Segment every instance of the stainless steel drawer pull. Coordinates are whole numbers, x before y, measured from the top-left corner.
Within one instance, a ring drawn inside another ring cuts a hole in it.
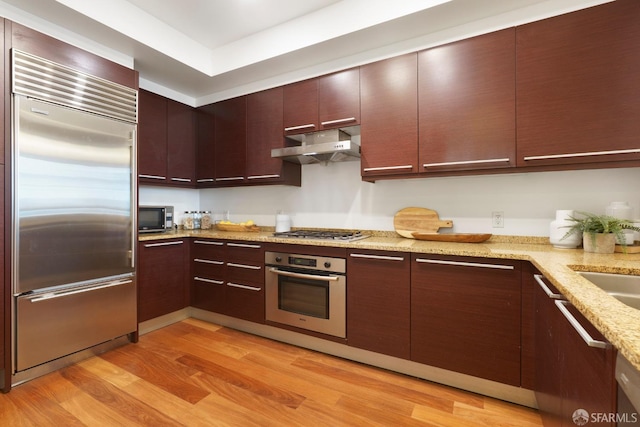
[[[555,303],[558,308],[564,316],[566,318],[576,331],[589,347],[600,348],[608,348],[609,344],[603,341],[597,340],[594,339],[575,318],[568,310],[566,306],[570,304],[568,301],[562,300],[556,300]]]
[[[331,125],[335,124],[346,123],[356,121],[356,118],[354,117],[347,117],[349,118],[344,118],[340,119],[325,121],[321,122],[321,125],[325,126],[326,125]]]
[[[254,291],[261,291],[262,288],[238,284],[230,282],[227,282],[227,285],[231,287],[239,288]]]
[[[511,160],[508,158],[499,158],[495,159],[477,160],[462,161],[458,161],[435,163],[427,163],[423,164],[423,168],[436,167],[448,166],[465,165],[479,164],[494,163],[507,163]]]
[[[219,285],[223,285],[225,281],[210,279],[205,278],[197,277],[198,276],[194,277],[194,280]]]
[[[217,265],[224,265],[224,261],[209,260],[196,258],[195,257],[194,262],[198,262],[203,263]]]
[[[599,156],[606,155],[627,154],[640,153],[640,149],[626,149],[624,150],[618,150],[602,151],[590,152],[574,153],[564,154],[548,155],[530,156],[526,156],[523,158],[525,161],[550,159],[567,158],[582,157]]]
[[[552,299],[561,299],[565,298],[561,294],[553,293],[550,289],[543,281],[543,276],[538,274],[534,274],[534,279],[539,285],[548,297]]]
[[[403,166],[398,166],[378,167],[374,167],[364,168],[363,171],[366,172],[382,171],[393,170],[412,169],[414,167],[411,165],[401,165]]]
[[[405,257],[388,256],[376,255],[365,254],[353,253],[349,255],[354,258],[373,259],[378,260],[399,261],[404,261]]]
[[[167,178],[164,176],[149,175],[143,174],[138,174],[139,178],[154,179],[163,180]]]
[[[315,125],[315,124],[304,124],[306,125],[302,125],[289,127],[284,128],[284,130],[285,132],[290,131],[306,129],[313,128],[317,127]]]
[[[248,269],[255,270],[259,270],[263,267],[260,266],[248,265],[243,264],[231,263],[228,262],[226,265],[232,267]]]
[[[253,179],[275,179],[280,178],[280,175],[276,174],[273,174],[269,175],[263,175],[249,176],[246,178],[250,180]]]
[[[44,294],[43,296],[34,298],[29,301],[33,303],[64,297],[82,293],[89,292],[122,285],[132,283],[132,280],[122,280],[104,284],[99,286],[87,287],[79,289],[68,291],[63,291],[56,293],[52,293]]]
[[[508,265],[489,264],[468,262],[448,261],[442,260],[424,259],[418,258],[415,260],[419,263],[425,263],[445,265],[462,266],[475,267],[496,269],[509,270],[514,270],[514,266]]]
[[[298,273],[280,270],[276,268],[269,268],[269,272],[284,276],[296,278],[309,279],[319,281],[337,281],[341,278],[337,276],[327,276],[311,274]]]
[[[260,249],[261,247],[261,245],[248,244],[234,243],[227,243],[227,246],[232,247],[248,248],[255,249]]]
[[[221,242],[213,241],[209,241],[195,240],[194,243],[201,244],[210,245],[221,246],[225,243]]]
[[[201,179],[197,179],[197,182],[201,183],[206,182],[213,182],[216,180],[213,178],[205,178]]]
[[[173,241],[171,242],[154,243],[146,244],[143,246],[147,248],[153,247],[168,246],[176,245],[179,245],[184,243],[184,241]]]
[[[228,177],[216,178],[215,181],[231,181],[244,180],[244,177],[242,176],[238,177]]]
[[[189,178],[180,178],[172,177],[171,179],[172,181],[185,182],[190,182],[193,181]]]

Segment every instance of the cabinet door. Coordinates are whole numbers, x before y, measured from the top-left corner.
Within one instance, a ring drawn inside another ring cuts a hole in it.
[[[515,116],[515,28],[492,33],[429,49],[418,53],[419,131],[419,157],[421,171],[428,172],[514,167],[516,163]]]
[[[167,99],[159,95],[143,90],[139,90],[138,122],[138,168],[139,182],[142,184],[163,184],[167,182],[167,156],[168,152],[167,141]]]
[[[0,381],[0,390],[6,390],[7,392],[10,387],[10,376],[2,373],[6,373],[10,371],[10,360],[5,360],[6,355],[8,359],[9,351],[4,351],[10,349],[10,331],[6,330],[10,324],[9,318],[5,324],[5,317],[9,315],[10,311],[10,303],[11,299],[4,296],[10,291],[9,284],[5,284],[4,278],[5,276],[4,263],[2,263],[0,269],[0,348],[0,378],[5,378],[5,385]],[[0,212],[0,241],[4,241],[4,208]],[[5,166],[0,163],[0,188],[5,188],[4,183]],[[0,245],[0,259],[5,260],[4,245]],[[0,192],[0,202],[3,207],[5,201],[4,192]],[[0,29],[3,21],[0,18]],[[2,35],[0,35],[0,40],[2,39]]]
[[[319,130],[318,115],[318,79],[311,79],[284,86],[284,103],[283,122],[285,135],[291,135],[311,132]]]
[[[372,179],[378,176],[418,173],[417,54],[413,53],[365,65],[360,68],[361,90],[361,171],[363,179]]]
[[[521,267],[518,261],[493,259],[413,255],[411,278],[411,359],[418,362],[474,376],[516,386],[520,384]]]
[[[236,185],[244,181],[246,162],[246,97],[242,96],[219,102],[214,104],[215,124],[215,164],[216,184]]]
[[[138,289],[138,322],[144,321],[185,308],[188,304],[189,298],[188,286],[186,286],[187,259],[188,250],[184,240],[171,240],[167,241],[147,242],[139,242]]]
[[[264,249],[261,244],[238,242],[227,242],[226,247],[227,260],[226,265],[227,277],[225,293],[225,314],[234,317],[260,323],[265,323],[264,278]]]
[[[247,181],[252,184],[276,183],[300,186],[300,165],[286,162],[280,159],[271,157],[271,149],[284,147],[283,126],[283,87],[272,89],[247,95],[247,158],[246,173]]]
[[[191,305],[198,308],[219,313],[223,313],[225,308],[225,289],[226,273],[225,262],[226,258],[225,251],[224,242],[206,239],[197,239],[192,242],[191,251],[192,284]]]
[[[169,184],[190,187],[195,186],[195,156],[196,134],[196,114],[194,109],[187,105],[176,102],[168,99],[167,112],[167,137],[168,157],[167,161],[168,177]]]
[[[640,144],[638,140],[640,133],[640,78],[640,28],[638,21],[640,2],[629,0],[621,0],[524,25],[517,27],[517,132],[518,166],[531,166],[640,160]]]
[[[347,259],[347,314],[347,339],[349,345],[376,352],[406,359],[410,359],[410,255],[406,253],[350,250]]]
[[[197,108],[197,129],[196,158],[196,182],[198,187],[208,187],[215,186],[215,118],[212,105]]]
[[[356,125],[360,123],[360,83],[359,68],[355,68],[320,77],[318,80],[318,120],[320,130],[324,129],[337,128]]]

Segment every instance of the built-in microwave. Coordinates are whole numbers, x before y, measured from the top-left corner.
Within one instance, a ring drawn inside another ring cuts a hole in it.
[[[138,214],[138,231],[142,233],[160,232],[164,232],[172,229],[173,227],[174,210],[173,206],[140,206]]]

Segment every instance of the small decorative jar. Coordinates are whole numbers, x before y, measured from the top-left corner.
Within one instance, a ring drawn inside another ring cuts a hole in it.
[[[184,214],[183,225],[185,230],[193,230],[194,228],[194,212],[192,211],[185,211]]]
[[[606,208],[605,213],[609,216],[620,219],[631,220],[633,219],[633,208],[626,202],[611,202]],[[634,242],[634,230],[623,230],[623,234],[625,239],[624,243],[616,239],[616,244],[621,244],[632,245]]]
[[[582,233],[575,233],[565,238],[564,237],[574,223],[574,222],[569,219],[574,215],[574,210],[556,210],[556,219],[550,223],[549,239],[551,244],[556,248],[569,249],[577,248],[582,242]]]
[[[202,211],[201,213],[201,217],[200,228],[203,229],[210,229],[212,224],[211,211]]]
[[[200,229],[201,227],[201,221],[202,213],[199,211],[194,211],[193,214],[193,228],[196,229]]]

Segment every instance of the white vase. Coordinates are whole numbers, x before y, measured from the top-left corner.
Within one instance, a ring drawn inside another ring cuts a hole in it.
[[[610,233],[589,233],[585,232],[583,235],[583,243],[585,252],[608,254],[610,253],[614,253],[616,240],[614,234]]]
[[[628,202],[612,202],[607,206],[605,211],[606,215],[614,217],[620,219],[633,220],[633,208],[629,206]],[[634,243],[634,232],[631,230],[623,230],[624,241],[617,241],[618,244],[622,244],[631,245]]]
[[[575,233],[565,238],[564,237],[574,223],[574,222],[569,219],[574,215],[574,210],[556,210],[556,219],[551,222],[549,230],[549,239],[551,244],[556,248],[569,249],[577,248],[582,242],[582,237],[579,233]]]

